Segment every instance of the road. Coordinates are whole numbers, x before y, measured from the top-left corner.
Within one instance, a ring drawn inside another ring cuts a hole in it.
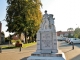
[[[36,45],[26,48],[22,49],[21,53],[19,50],[20,49],[13,49],[3,50],[1,54],[0,52],[0,60],[26,60],[27,57],[31,55],[31,53],[32,53],[36,51]],[[58,41],[58,49],[63,51],[64,52],[67,59],[68,60],[80,60],[80,44],[75,44],[74,46],[74,50],[72,50],[72,45],[70,45],[63,41]]]
[[[65,54],[67,60],[80,60],[80,44],[74,44],[74,50],[72,50],[72,45],[70,45],[67,43],[63,41],[58,41],[58,45],[59,49],[63,51]]]

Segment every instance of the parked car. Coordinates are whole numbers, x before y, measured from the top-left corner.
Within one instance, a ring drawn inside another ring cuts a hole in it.
[[[65,38],[67,39],[64,41],[68,43],[71,39],[72,38]]]
[[[65,41],[67,39],[65,38],[60,38],[62,39],[58,39],[58,41]]]
[[[78,38],[71,38],[68,43],[70,44],[75,43],[80,43],[80,39]]]

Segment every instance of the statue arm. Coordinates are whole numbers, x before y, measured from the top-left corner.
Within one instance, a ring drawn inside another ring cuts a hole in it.
[[[55,18],[52,19],[55,20]]]

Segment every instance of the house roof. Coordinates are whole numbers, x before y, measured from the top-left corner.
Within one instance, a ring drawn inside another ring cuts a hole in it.
[[[12,38],[14,40],[18,40],[19,38],[17,36],[13,35]]]
[[[61,36],[59,35],[64,34],[62,35],[70,33],[72,34],[75,32],[73,31],[58,31],[57,34],[57,36]]]

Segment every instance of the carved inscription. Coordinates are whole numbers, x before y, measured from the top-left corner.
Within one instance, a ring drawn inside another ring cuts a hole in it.
[[[50,47],[50,45],[51,41],[49,40],[42,40],[42,43],[44,47]]]
[[[52,38],[51,39],[51,34],[49,32],[45,32],[41,34],[41,40],[51,40]]]
[[[42,49],[51,49],[52,47],[52,37],[50,32],[45,32],[41,34],[41,39]]]

